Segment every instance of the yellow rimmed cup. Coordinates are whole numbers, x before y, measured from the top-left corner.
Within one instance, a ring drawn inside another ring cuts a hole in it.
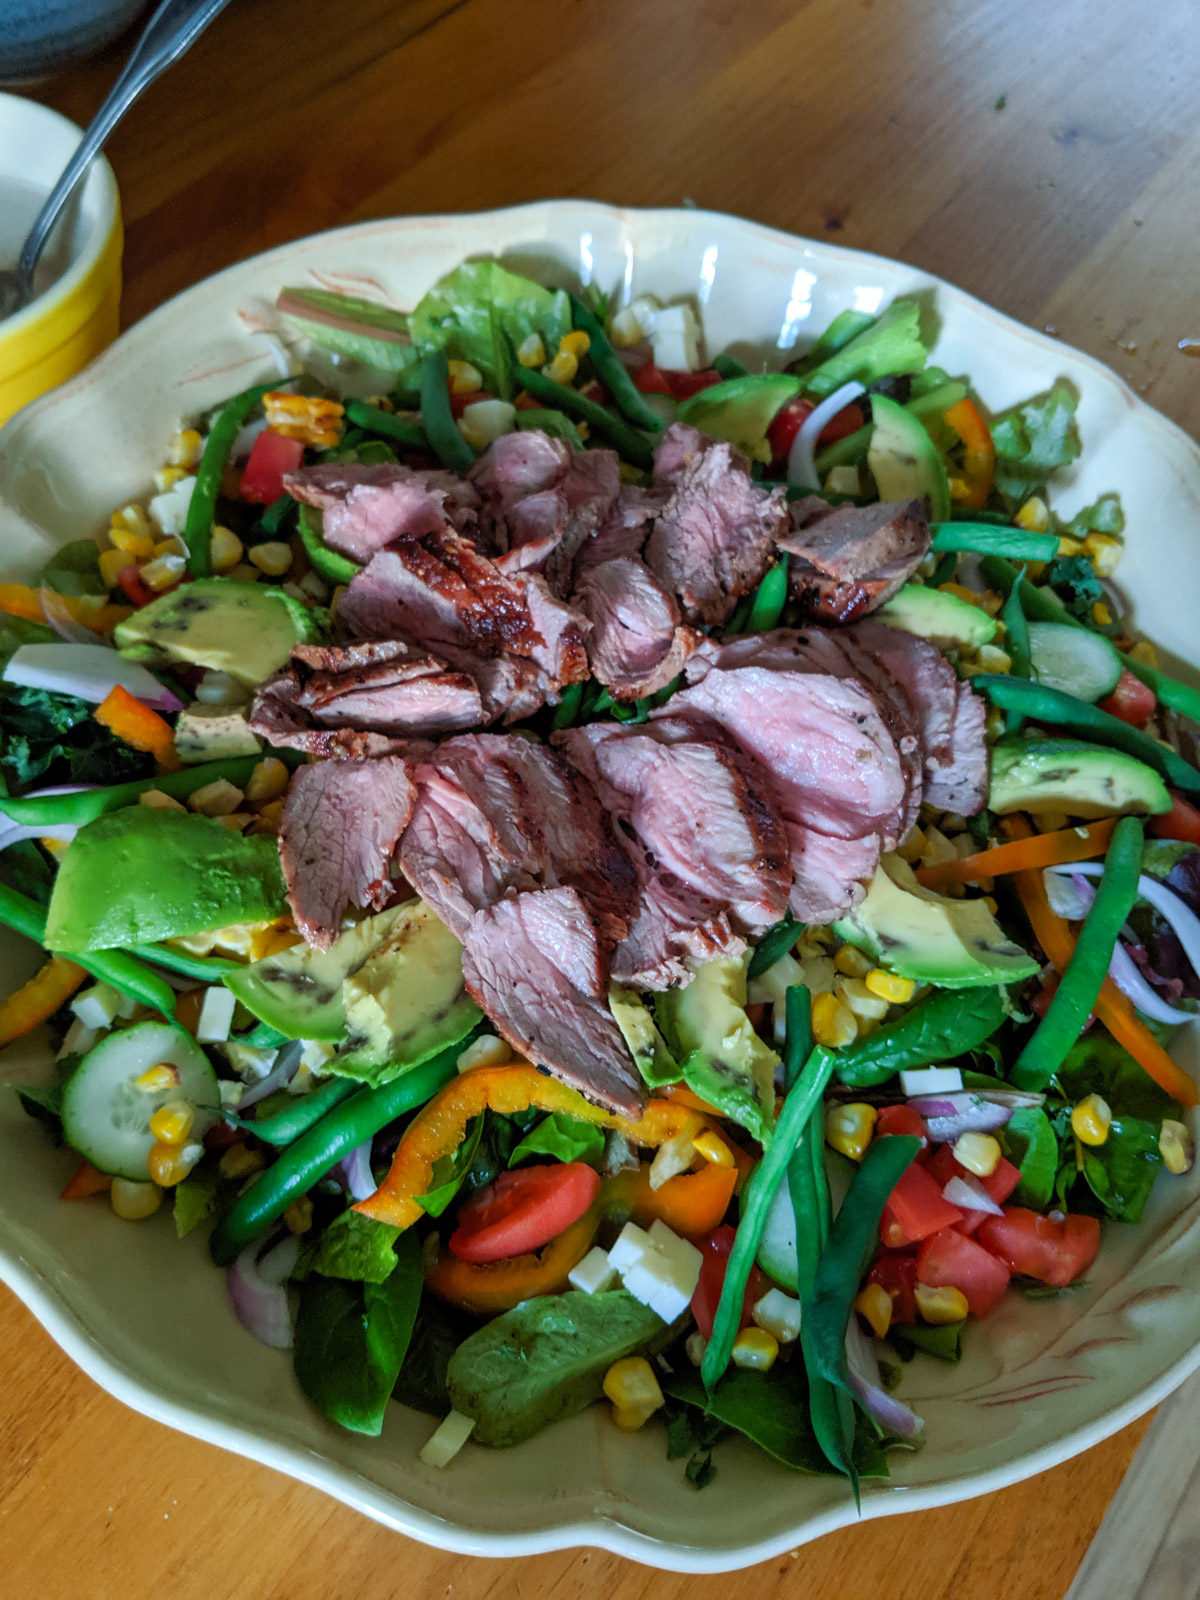
[[[98,156],[47,249],[59,248],[62,271],[21,311],[0,323],[0,424],[33,399],[75,375],[116,338],[118,332],[123,233],[116,180],[107,159]],[[14,95],[0,94],[0,209],[7,214],[0,237],[0,265],[12,266],[26,230],[81,139],[81,130],[67,118],[35,102]]]

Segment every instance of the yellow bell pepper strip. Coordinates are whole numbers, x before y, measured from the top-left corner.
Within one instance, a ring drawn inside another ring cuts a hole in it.
[[[500,1114],[513,1114],[535,1108],[548,1112],[559,1112],[623,1133],[635,1146],[654,1147],[677,1135],[700,1133],[706,1124],[694,1110],[659,1099],[650,1099],[641,1118],[631,1119],[597,1106],[572,1089],[526,1063],[470,1070],[445,1086],[415,1117],[398,1145],[389,1173],[374,1194],[354,1207],[362,1214],[404,1229],[424,1214],[417,1198],[431,1190],[434,1162],[459,1148],[469,1122],[489,1108]]]
[[[668,1180],[656,1190],[650,1187],[648,1164],[618,1172],[605,1180],[601,1199],[608,1211],[624,1211],[643,1229],[660,1220],[678,1234],[691,1237],[708,1235],[722,1222],[739,1178],[738,1167],[706,1163],[699,1171],[682,1174]]]
[[[174,733],[170,724],[156,712],[149,708],[118,683],[93,712],[95,720],[132,748],[152,754],[161,765],[176,768],[179,764],[174,748]]]
[[[1166,1092],[1188,1108],[1200,1104],[1200,1093],[1191,1078],[1180,1068],[1136,1016],[1132,1006],[1110,977],[1106,977],[1095,1005],[1095,1015],[1147,1073]],[[1060,975],[1066,970],[1077,943],[1068,923],[1054,912],[1049,903],[1041,870],[1031,870],[1014,874],[1014,882],[1035,935],[1049,961]],[[1023,817],[1012,817],[1005,820],[1005,830],[1020,839],[1031,837],[1032,830]]]
[[[458,1259],[444,1247],[426,1275],[426,1286],[446,1301],[478,1316],[493,1316],[533,1297],[561,1292],[568,1287],[568,1275],[590,1250],[605,1211],[600,1201],[542,1250],[478,1266]]]
[[[60,1194],[61,1199],[74,1201],[89,1198],[94,1195],[108,1192],[111,1188],[112,1178],[100,1172],[85,1160],[81,1162]]]
[[[1012,840],[989,849],[947,862],[919,868],[914,875],[923,887],[939,891],[950,885],[1018,872],[1040,870],[1050,866],[1101,857],[1108,848],[1117,819],[1109,818],[1088,824]]]
[[[25,1035],[56,1012],[78,989],[87,975],[83,968],[58,955],[52,955],[38,972],[0,1006],[0,1048]]]
[[[965,396],[943,413],[943,419],[958,435],[964,446],[962,473],[951,478],[950,491],[953,502],[967,509],[980,509],[985,505],[994,480],[995,450],[988,425],[971,399]]]
[[[131,608],[104,602],[100,596],[73,597],[47,590],[62,609],[76,622],[98,633],[107,634],[131,613]],[[0,612],[45,625],[47,618],[42,606],[38,589],[27,585],[9,583],[0,585]]]

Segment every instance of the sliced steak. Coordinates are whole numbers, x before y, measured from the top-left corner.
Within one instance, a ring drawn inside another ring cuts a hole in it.
[[[515,581],[523,597],[531,627],[538,641],[525,652],[548,677],[555,688],[586,680],[590,673],[584,639],[590,629],[590,622],[582,610],[557,598],[545,578],[536,573],[527,572],[519,575]]]
[[[794,916],[800,921],[821,925],[834,921],[862,899],[867,885],[874,874],[881,856],[881,845],[877,834],[851,840],[837,839],[797,823],[787,823],[794,877],[789,904]]]
[[[860,507],[845,505],[825,511],[802,527],[793,508],[793,530],[776,542],[790,557],[790,589],[806,615],[815,621],[841,624],[871,613],[899,590],[929,551],[929,524],[919,500]]]
[[[469,477],[473,486],[489,502],[494,515],[503,518],[520,502],[530,496],[555,487],[566,476],[572,452],[568,444],[539,430],[509,432],[493,441],[470,468]]]
[[[700,966],[721,956],[741,954],[746,941],[732,929],[726,907],[695,893],[651,863],[634,839],[628,841],[628,849],[638,874],[638,893],[634,917],[626,938],[616,946],[612,956],[612,975],[615,982],[635,987],[660,991],[688,984]]]
[[[680,625],[679,606],[639,558],[617,558],[584,571],[572,600],[591,625],[586,644],[592,673],[617,699],[630,700],[658,692],[678,676],[686,660],[704,638],[693,629]]]
[[[616,502],[606,516],[580,548],[575,556],[574,573],[576,584],[589,569],[614,559],[637,557],[644,545],[654,518],[660,513],[669,498],[670,491],[665,487],[648,488],[632,485],[620,485]]]
[[[306,941],[320,949],[329,949],[339,934],[342,915],[351,907],[382,909],[393,893],[389,869],[393,851],[411,816],[415,795],[404,760],[393,756],[375,760],[324,761],[298,769],[291,781],[279,829],[280,856],[294,918]]]
[[[311,466],[285,475],[284,487],[297,499],[323,510],[322,535],[328,545],[364,564],[378,550],[395,541],[437,532],[448,523],[463,528],[473,522],[478,498],[469,484],[443,472],[419,472],[399,464],[358,465],[349,462]]]
[[[467,989],[515,1050],[587,1096],[629,1116],[637,1116],[642,1102],[642,1083],[606,1002],[607,974],[604,953],[588,908],[576,889],[564,887],[517,894],[475,914],[465,935],[463,970]]]

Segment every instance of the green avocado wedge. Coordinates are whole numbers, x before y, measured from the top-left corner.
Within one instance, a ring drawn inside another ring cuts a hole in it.
[[[184,584],[136,611],[116,628],[113,639],[123,656],[158,665],[181,663],[225,672],[244,685],[253,686],[265,680],[285,664],[295,644],[320,642],[328,633],[328,613],[322,608],[307,606],[275,585],[246,583],[223,577],[211,577]]]

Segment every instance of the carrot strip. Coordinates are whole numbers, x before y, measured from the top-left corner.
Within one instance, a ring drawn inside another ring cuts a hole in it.
[[[922,867],[914,875],[924,887],[939,891],[949,885],[1030,870],[1040,870],[1050,866],[1103,856],[1108,847],[1118,818],[1109,818],[1083,826],[1017,839],[953,861]]]
[[[94,713],[95,719],[132,748],[152,754],[165,764],[174,756],[172,727],[156,712],[139,701],[122,686],[117,684],[97,707]]]
[[[0,1006],[0,1048],[25,1035],[59,1009],[81,985],[87,975],[83,968],[57,955],[52,955],[38,972]]]

